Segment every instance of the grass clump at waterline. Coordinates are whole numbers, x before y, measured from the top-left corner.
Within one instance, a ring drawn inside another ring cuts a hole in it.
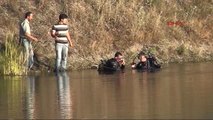
[[[0,74],[3,75],[26,75],[27,73],[27,69],[26,71],[24,56],[23,51],[20,45],[19,46],[15,40],[14,34],[12,32],[8,32],[6,35],[4,46],[4,50],[3,48],[0,52]]]

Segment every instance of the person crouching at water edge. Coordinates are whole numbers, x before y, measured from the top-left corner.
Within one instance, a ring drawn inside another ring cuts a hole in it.
[[[114,58],[113,58],[106,60],[101,60],[101,62],[98,67],[98,71],[101,72],[113,72],[119,70],[123,70],[125,67],[125,63],[122,53],[118,52],[116,52]]]
[[[68,48],[70,44],[70,47],[74,47],[73,46],[69,32],[68,21],[68,16],[65,14],[60,14],[59,16],[59,20],[57,24],[53,25],[51,32],[51,35],[54,39],[55,37],[55,47],[56,55],[55,70],[54,70],[55,72],[64,71],[66,70],[67,61],[68,53]]]
[[[33,16],[32,12],[28,12],[26,13],[25,14],[25,19],[22,23],[21,21],[20,28],[20,29],[19,33],[20,37],[19,41],[22,46],[24,46],[25,51],[25,55],[26,59],[27,69],[30,70],[33,66],[34,60],[33,58],[34,54],[31,42],[36,41],[37,41],[39,40],[31,35],[30,22],[33,18]]]

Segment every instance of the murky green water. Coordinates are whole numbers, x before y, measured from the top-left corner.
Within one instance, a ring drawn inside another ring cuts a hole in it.
[[[173,64],[155,73],[143,73],[131,70],[127,70],[123,73],[118,73],[110,75],[102,74],[98,74],[96,70],[75,71],[73,72],[60,74],[57,76],[49,73],[41,75],[20,77],[10,77],[0,78],[0,118],[11,118],[30,119],[34,118],[41,119],[56,118],[95,119],[143,119],[149,118],[168,119],[196,119],[213,119],[213,63],[188,63],[186,64]]]

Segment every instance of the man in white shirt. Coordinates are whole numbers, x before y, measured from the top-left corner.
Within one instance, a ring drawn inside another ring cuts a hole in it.
[[[37,41],[39,40],[35,37],[34,37],[31,35],[30,22],[33,18],[33,16],[32,12],[27,12],[25,15],[25,19],[20,25],[20,41],[23,46],[24,46],[25,50],[25,54],[26,58],[27,68],[30,69],[32,68],[34,62],[33,58],[34,52],[33,54],[33,49],[31,43],[33,41]]]

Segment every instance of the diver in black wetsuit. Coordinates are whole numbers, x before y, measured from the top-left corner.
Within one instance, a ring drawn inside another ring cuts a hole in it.
[[[114,58],[108,59],[110,60],[103,61],[102,60],[100,65],[99,63],[98,71],[106,71],[111,72],[119,70],[123,70],[125,67],[125,61],[121,52],[116,52]]]
[[[142,53],[139,53],[138,57],[139,61],[137,64],[133,62],[131,67],[134,69],[141,70],[149,70],[151,71],[156,70],[160,68],[161,68],[161,67],[160,63],[159,65],[156,59],[153,55],[149,54],[148,55],[147,57],[146,54],[144,52],[140,52]]]

